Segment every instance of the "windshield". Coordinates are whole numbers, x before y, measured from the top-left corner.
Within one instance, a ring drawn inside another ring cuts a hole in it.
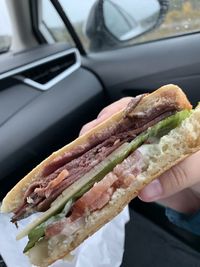
[[[6,0],[1,0],[0,3],[0,53],[2,53],[8,51],[11,45],[11,39],[12,33],[10,20],[6,3]]]

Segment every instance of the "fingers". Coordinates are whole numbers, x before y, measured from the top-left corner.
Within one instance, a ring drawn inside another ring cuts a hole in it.
[[[80,132],[80,136],[81,135],[85,133],[105,120],[111,116],[115,113],[119,111],[125,107],[126,107],[128,103],[129,103],[132,98],[133,97],[126,97],[117,101],[106,107],[101,111],[96,119],[90,122],[83,126]]]
[[[126,107],[128,103],[129,103],[132,98],[133,97],[125,97],[111,104],[103,109],[99,114],[97,118],[99,118],[103,116],[104,116],[108,118],[109,117],[115,113],[119,111],[125,107]]]
[[[166,172],[157,179],[152,182],[143,189],[140,193],[139,197],[144,201],[148,202],[167,198],[187,188],[199,188],[198,183],[200,183],[200,173],[199,169],[200,163],[200,151],[199,151],[186,159]]]

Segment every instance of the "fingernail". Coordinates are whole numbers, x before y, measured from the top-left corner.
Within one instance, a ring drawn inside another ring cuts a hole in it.
[[[158,199],[162,194],[162,187],[160,182],[159,179],[156,179],[145,187],[143,189],[140,193],[139,196],[142,200],[147,201],[152,201]]]

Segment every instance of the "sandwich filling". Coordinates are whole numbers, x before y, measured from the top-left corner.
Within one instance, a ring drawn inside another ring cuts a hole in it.
[[[49,238],[62,233],[68,236],[73,233],[69,226],[75,225],[80,226],[76,222],[85,217],[92,212],[98,210],[102,209],[111,199],[113,194],[119,187],[124,189],[129,187],[135,179],[136,176],[142,172],[146,165],[141,153],[137,150],[126,159],[120,164],[115,167],[112,172],[108,173],[102,180],[97,183],[95,183],[93,187],[74,203],[71,210],[70,216],[68,216],[47,226],[45,230],[45,237]],[[73,230],[76,230],[76,227],[73,227]]]
[[[55,237],[70,237],[86,223],[88,217],[92,212],[100,210],[112,200],[117,191],[126,189],[134,183],[137,182],[135,178],[148,168],[148,159],[145,155],[145,146],[155,146],[157,141],[171,130],[176,127],[186,118],[190,115],[190,111],[186,110],[183,110],[157,123],[156,124],[137,136],[134,140],[127,142],[127,141],[122,145],[101,163],[97,164],[96,172],[90,173],[90,179],[82,186],[78,187],[74,194],[66,196],[65,201],[61,200],[54,203],[55,207],[57,204],[57,214],[51,214],[48,219],[31,230],[28,235],[29,241],[23,252],[26,252],[33,248],[38,241],[49,240],[50,247]]]
[[[22,203],[14,212],[12,222],[16,222],[21,219],[26,217],[36,211],[44,211],[48,210],[54,200],[65,190],[91,170],[118,148],[125,143],[129,143],[146,130],[164,119],[176,113],[180,109],[175,102],[168,103],[162,102],[158,106],[153,106],[145,112],[132,113],[143,97],[144,96],[140,96],[133,99],[127,107],[124,117],[117,125],[105,130],[100,134],[93,134],[90,138],[87,143],[81,146],[77,146],[74,150],[68,152],[60,157],[55,158],[51,163],[46,166],[43,171],[43,178],[32,183],[26,190]],[[102,206],[111,195],[113,190],[111,186],[108,192],[106,191],[101,199],[102,203],[99,204],[99,199],[92,205]],[[120,178],[113,182],[113,188],[117,188],[117,185],[120,185]],[[75,214],[77,214],[76,210],[78,210],[79,205],[77,204],[74,209]],[[121,185],[124,186],[129,182],[124,180],[124,184]],[[135,157],[139,159],[139,154]],[[73,217],[77,217],[74,214]]]

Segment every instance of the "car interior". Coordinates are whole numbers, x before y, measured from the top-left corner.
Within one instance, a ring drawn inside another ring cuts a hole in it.
[[[200,79],[199,69],[200,65],[199,49],[200,35],[197,28],[162,37],[156,37],[155,31],[165,23],[169,11],[173,9],[172,2],[181,5],[191,2],[200,9],[199,1],[161,1],[153,0],[148,2],[156,2],[160,9],[139,25],[137,15],[134,21],[125,9],[126,5],[139,5],[139,1],[94,1],[80,1],[38,0],[4,0],[0,12],[7,10],[10,26],[12,30],[11,39],[1,38],[5,34],[0,30],[0,173],[0,201],[13,186],[33,168],[49,155],[77,137],[82,126],[95,118],[102,109],[111,103],[121,98],[151,92],[164,84],[173,83],[178,85],[184,90],[194,107],[200,98],[200,92],[198,86]],[[145,203],[137,198],[129,204],[130,220],[126,226],[126,234],[124,256],[121,266],[126,267],[133,266],[137,267],[148,266],[200,266],[200,248],[199,237],[170,223],[165,215],[165,208],[156,203]],[[124,28],[117,31],[115,19],[120,22],[120,18],[125,20],[131,29],[123,32]],[[75,25],[75,16],[80,16],[81,12],[85,14],[84,25]],[[9,26],[7,20],[2,17],[0,24],[5,28]],[[54,20],[58,22],[60,29],[54,27]],[[113,22],[106,13],[112,14],[113,9]],[[0,263],[2,267],[6,265],[2,259]],[[80,37],[80,30],[86,35]],[[190,3],[190,13],[193,7]],[[150,36],[146,41],[144,36]],[[109,27],[113,27],[113,31]]]

